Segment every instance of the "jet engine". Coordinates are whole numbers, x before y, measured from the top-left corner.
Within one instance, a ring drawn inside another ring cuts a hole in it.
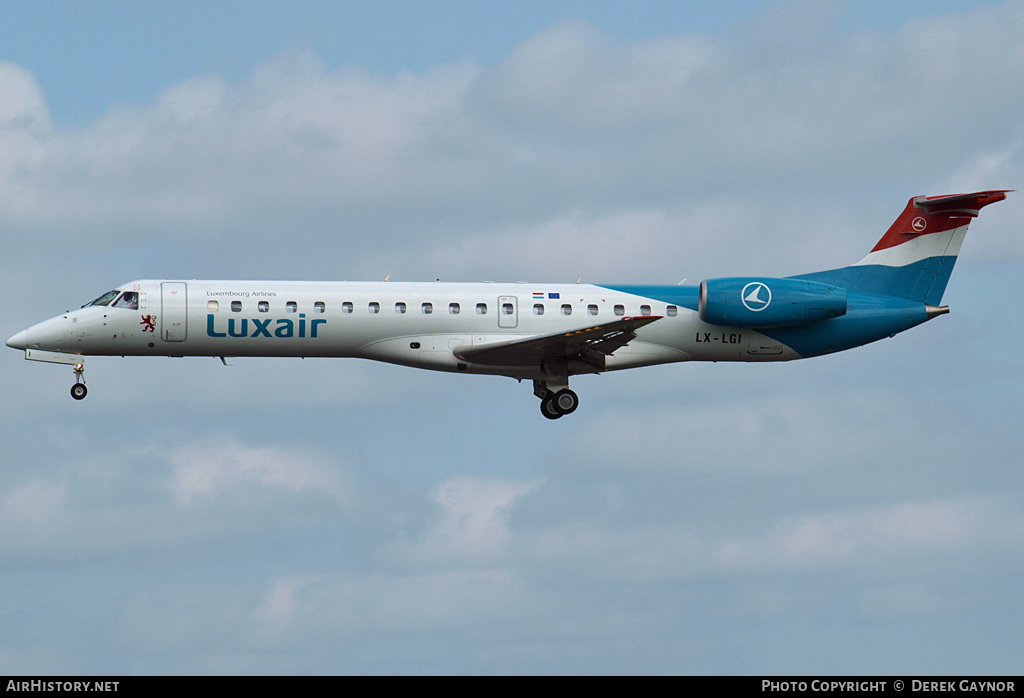
[[[810,323],[844,315],[847,310],[847,291],[839,287],[801,279],[735,277],[701,281],[699,295],[699,318],[710,324],[749,328],[765,328]]]

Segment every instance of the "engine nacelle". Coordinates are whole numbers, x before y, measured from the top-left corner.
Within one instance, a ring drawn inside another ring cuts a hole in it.
[[[700,283],[699,304],[699,318],[710,324],[750,328],[776,327],[814,322],[844,315],[847,310],[847,294],[845,289],[821,283],[798,279],[737,277],[704,280]]]

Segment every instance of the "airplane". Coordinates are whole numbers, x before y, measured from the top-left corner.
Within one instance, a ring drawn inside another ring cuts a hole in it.
[[[507,376],[532,382],[544,416],[553,420],[576,411],[580,398],[569,387],[569,377],[681,361],[789,361],[841,351],[889,337],[949,311],[940,303],[970,221],[986,206],[1005,199],[1009,189],[911,199],[901,214],[864,259],[850,266],[783,278],[751,277],[710,278],[697,285],[600,285],[539,283],[343,282],[140,280],[127,283],[80,307],[16,333],[5,344],[25,352],[26,359],[74,366],[73,399],[85,398],[84,360],[86,356],[170,356],[243,357],[356,357],[439,371]]]

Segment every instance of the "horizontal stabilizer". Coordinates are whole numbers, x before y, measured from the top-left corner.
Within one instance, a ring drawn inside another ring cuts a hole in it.
[[[925,210],[928,214],[947,213],[957,213],[977,218],[981,208],[992,203],[1004,200],[1007,193],[1013,190],[993,190],[964,194],[948,195],[929,197],[917,197],[912,201],[915,207]]]
[[[474,346],[460,346],[454,352],[458,358],[473,363],[497,366],[540,366],[548,359],[581,357],[591,351],[605,356],[610,355],[636,337],[635,330],[661,318],[661,316],[642,316],[638,317],[625,317],[610,323],[604,323],[568,332],[562,332],[516,340],[497,342]]]

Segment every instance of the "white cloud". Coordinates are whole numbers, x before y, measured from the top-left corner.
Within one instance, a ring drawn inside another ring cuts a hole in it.
[[[450,631],[459,627],[473,626],[513,616],[522,605],[525,592],[523,582],[514,570],[490,569],[486,570],[447,570],[406,576],[393,574],[337,575],[304,584],[289,601],[293,627],[315,635],[327,634],[334,637],[367,638],[403,633]],[[288,627],[263,627],[262,632],[288,632]]]
[[[796,517],[779,523],[764,535],[748,539],[723,542],[716,551],[716,559],[726,567],[753,567],[802,565],[854,565],[885,560],[896,562],[919,556],[952,555],[976,545],[1008,542],[1017,547],[1021,542],[1022,519],[1019,515],[1003,510],[997,500],[986,498],[964,498],[953,500],[903,503],[889,507]]]
[[[830,365],[791,367],[748,366],[723,371],[701,364],[672,367],[674,375],[644,380],[635,388],[615,386],[614,394],[633,393],[622,408],[608,408],[567,434],[560,446],[562,468],[576,474],[654,474],[675,479],[703,475],[755,477],[778,483],[799,474],[826,473],[844,474],[858,470],[887,469],[902,451],[908,435],[927,431],[931,423],[925,416],[907,413],[914,401],[898,391],[874,384],[860,391],[845,383],[841,401],[821,389]],[[937,462],[981,447],[968,430],[951,429],[916,447],[921,462]],[[656,406],[652,413],[637,408],[645,402]],[[854,371],[849,359],[843,369]]]
[[[438,510],[439,517],[425,532],[412,534],[409,539],[391,545],[384,558],[398,565],[416,568],[432,568],[438,565],[463,564],[488,566],[508,556],[511,539],[507,518],[516,500],[539,487],[540,481],[518,482],[500,478],[484,478],[473,476],[458,476],[445,481],[433,489],[431,497]]]
[[[0,159],[0,220],[7,218],[19,219],[33,217],[46,202],[40,198],[37,183],[39,170],[44,166],[44,144],[52,135],[52,129],[44,96],[33,75],[22,67],[12,63],[0,62],[0,150],[4,154]]]
[[[14,530],[29,530],[34,532],[54,526],[62,513],[66,502],[68,489],[66,484],[45,480],[34,480],[25,483],[4,494],[0,500],[0,518],[4,523],[2,528],[12,534]]]
[[[614,138],[652,127],[663,129],[671,123],[685,122],[687,112],[700,107],[687,98],[695,87],[692,82],[705,75],[724,59],[722,46],[703,37],[667,36],[640,44],[617,45],[592,25],[572,19],[541,30],[517,47],[502,63],[475,81],[467,99],[496,123],[531,132],[534,136],[555,135],[562,139],[601,134]]]
[[[0,219],[19,224],[48,224],[57,231],[103,224],[101,245],[114,243],[111,230],[131,224],[189,241],[197,229],[214,234],[204,242],[251,254],[231,241],[290,228],[299,241],[333,255],[398,255],[418,278],[429,278],[438,266],[464,273],[465,263],[446,262],[448,256],[493,265],[495,247],[510,269],[582,249],[581,261],[603,272],[611,261],[588,250],[588,242],[633,260],[665,252],[666,227],[678,232],[679,248],[697,254],[724,247],[736,252],[736,219],[748,241],[753,225],[766,243],[784,237],[798,256],[817,235],[799,219],[824,220],[830,205],[809,203],[808,192],[842,203],[850,219],[864,220],[863,207],[895,207],[877,187],[908,186],[896,200],[950,180],[965,188],[997,186],[1020,171],[1018,102],[1024,78],[1024,61],[1017,40],[1024,16],[1013,4],[954,19],[938,18],[909,24],[894,35],[835,36],[817,48],[790,54],[727,37],[669,36],[644,42],[617,43],[583,21],[564,22],[539,31],[493,69],[466,63],[388,77],[353,68],[327,69],[308,53],[287,53],[257,69],[244,83],[230,84],[215,76],[198,77],[169,87],[149,106],[117,108],[81,131],[49,129],[43,98],[27,70],[6,64],[5,138],[20,140],[0,174],[0,191],[18,191],[0,199]],[[272,254],[291,259],[287,239],[264,238]],[[516,237],[527,243],[509,253]]]
[[[280,488],[294,493],[310,491],[329,496],[344,504],[351,502],[351,494],[338,471],[306,454],[264,447],[247,447],[230,437],[214,439],[208,439],[204,442],[179,448],[168,457],[173,469],[170,489],[176,499],[185,505],[214,498],[231,497],[233,492],[247,485],[255,485],[265,488]]]
[[[274,579],[271,589],[261,603],[253,612],[252,617],[253,621],[265,631],[270,633],[285,631],[294,623],[297,604],[296,595],[305,588],[318,583],[320,579],[315,576],[305,576]]]
[[[766,643],[804,633],[838,656],[851,654],[829,612],[843,608],[892,641],[891,620],[932,616],[975,595],[931,574],[937,560],[955,577],[1011,589],[1024,526],[1015,503],[1014,346],[993,305],[991,321],[929,326],[895,344],[789,366],[676,366],[578,381],[587,391],[578,413],[552,424],[541,418],[526,385],[372,364],[238,360],[230,371],[215,362],[112,359],[92,363],[89,401],[71,404],[64,370],[32,365],[32,380],[12,351],[3,433],[9,470],[0,498],[0,528],[27,534],[0,548],[5,563],[42,559],[62,576],[59,590],[34,599],[40,575],[21,569],[21,594],[0,598],[3,654],[28,657],[20,629],[53,631],[90,672],[102,651],[112,671],[289,670],[309,656],[308,670],[430,668],[427,658],[450,652],[452,669],[670,670],[762,667]],[[816,22],[806,22],[793,46],[755,39],[761,21],[733,34],[618,42],[582,22],[561,23],[539,32],[494,68],[468,62],[395,77],[326,66],[302,51],[281,55],[238,84],[208,74],[170,85],[150,105],[116,108],[83,129],[53,129],[35,77],[19,66],[0,66],[0,223],[23,257],[7,259],[7,290],[17,317],[40,319],[81,292],[81,279],[181,270],[313,278],[465,278],[675,282],[736,273],[794,273],[860,259],[912,194],[1012,185],[1021,172],[1021,5],[1006,4],[959,18],[915,21],[894,34],[839,34],[815,41]],[[986,209],[965,255],[1014,236],[1013,201]],[[907,638],[960,633],[959,621],[940,618]],[[976,297],[1013,297],[1013,271]],[[979,601],[1014,622],[1020,604],[1000,607]],[[41,653],[42,672],[61,663]]]
[[[6,136],[14,132],[32,134],[38,138],[50,135],[51,127],[46,102],[40,87],[31,73],[19,65],[7,62],[0,62],[0,133]]]

